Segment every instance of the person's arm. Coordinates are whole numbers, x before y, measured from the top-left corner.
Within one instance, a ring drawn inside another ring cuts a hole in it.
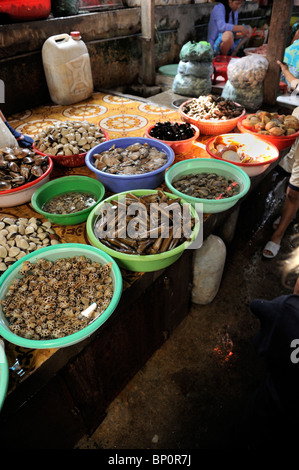
[[[290,72],[287,64],[280,62],[282,61],[277,60],[277,64],[280,66],[281,70],[282,73],[287,81],[290,85],[293,90],[296,88],[299,83],[299,79],[298,79]]]
[[[225,9],[224,5],[220,4],[219,4],[217,9],[215,12],[215,18],[214,18],[217,28],[217,30],[221,33],[225,32],[226,31],[239,32],[243,34],[244,36],[248,34],[248,29],[246,26],[237,24],[235,25],[230,23],[226,23],[225,18]]]
[[[0,111],[0,117],[5,123],[6,120],[1,110]]]
[[[224,31],[228,31],[239,32],[246,34],[247,30],[246,26],[237,24],[235,25],[231,23],[226,23],[225,18],[225,7],[220,2],[215,8],[215,13],[214,20],[216,24],[217,28],[217,29],[220,33],[224,33]]]

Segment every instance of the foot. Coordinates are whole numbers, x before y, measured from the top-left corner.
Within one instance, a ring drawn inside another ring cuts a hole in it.
[[[276,256],[280,249],[280,244],[276,243],[272,241],[268,241],[264,248],[263,252],[263,256],[266,258],[273,258]]]

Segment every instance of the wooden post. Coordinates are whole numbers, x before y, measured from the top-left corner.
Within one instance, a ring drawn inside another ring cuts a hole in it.
[[[284,52],[287,44],[287,40],[293,6],[293,0],[273,0],[272,12],[269,30],[269,36],[267,50],[267,58],[269,62],[269,67],[264,82],[264,102],[268,104],[275,104],[277,96],[281,72],[279,67],[276,62],[278,60],[282,60],[284,56]]]
[[[142,80],[145,85],[155,85],[155,62],[154,39],[154,30],[155,8],[155,0],[141,0],[141,14],[142,36]]]

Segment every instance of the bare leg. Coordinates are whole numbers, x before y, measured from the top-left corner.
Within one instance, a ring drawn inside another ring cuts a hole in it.
[[[234,39],[233,33],[229,31],[225,31],[222,35],[222,41],[220,47],[220,51],[222,55],[227,55],[229,51],[233,45]]]
[[[288,227],[295,216],[299,208],[299,191],[297,191],[288,187],[286,193],[286,200],[283,209],[280,222],[277,228],[272,235],[271,241],[279,245],[280,245],[282,239]],[[264,251],[267,252],[267,250]]]

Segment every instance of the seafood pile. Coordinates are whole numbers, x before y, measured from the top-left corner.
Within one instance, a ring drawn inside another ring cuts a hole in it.
[[[22,278],[17,279],[11,284],[5,297],[1,302],[3,312],[9,323],[9,328],[13,333],[25,338],[37,340],[44,340],[60,338],[74,333],[84,328],[92,321],[103,313],[110,303],[113,295],[113,285],[111,275],[112,262],[105,265],[94,262],[83,256],[76,256],[72,258],[58,259],[54,261],[47,260],[43,258],[34,263],[28,261],[24,262],[20,271]],[[85,316],[84,311],[95,302],[97,306],[96,310],[92,312],[92,316]]]
[[[191,215],[188,205],[188,215],[184,217],[182,214],[182,206],[180,202],[180,198],[172,199],[167,196],[162,190],[148,195],[139,196],[129,193],[121,200],[113,200],[104,206],[102,212],[98,216],[94,225],[94,234],[104,245],[112,249],[126,254],[143,255],[150,255],[162,253],[170,250],[190,239],[195,224],[195,220]],[[140,215],[136,218],[136,212]]]
[[[92,206],[97,201],[94,195],[90,193],[80,192],[68,192],[56,196],[52,198],[47,202],[43,205],[42,210],[49,213],[54,214],[69,214],[73,213],[78,212]]]
[[[214,173],[208,173],[204,172],[202,173],[185,175],[174,182],[172,184],[177,190],[191,197],[207,199],[219,199],[232,197],[240,192],[240,185],[236,181]]]
[[[52,229],[50,221],[43,222],[35,217],[29,218],[22,218],[4,217],[0,219],[0,274],[4,272],[9,266],[27,254],[32,252],[39,248],[59,243],[58,237],[53,229]]]
[[[282,136],[291,135],[295,133],[299,130],[299,120],[295,116],[291,115],[279,115],[275,112],[272,113],[265,111],[260,110],[253,114],[249,114],[243,119],[242,124],[245,128],[256,132],[260,134],[275,136]]]
[[[67,156],[85,153],[96,145],[106,140],[104,133],[99,127],[94,124],[87,121],[69,121],[67,120],[55,125],[48,126],[39,133],[35,138],[34,146],[41,152],[55,156]]]
[[[244,144],[237,141],[236,139],[227,137],[217,136],[212,144],[211,149],[216,156],[222,158],[231,162],[244,163],[249,164],[261,162],[266,162],[274,157],[270,154],[265,154],[259,153],[258,147],[253,143],[251,145],[248,143]]]
[[[49,165],[49,160],[47,156],[42,156],[27,148],[13,147],[14,148],[6,147],[0,147],[0,191],[4,191],[16,188],[35,180],[44,174]]]
[[[220,96],[215,96],[210,94],[205,96],[200,96],[199,98],[195,98],[191,100],[185,104],[182,110],[185,114],[194,119],[203,120],[209,120],[213,121],[226,120],[230,119],[235,118],[241,115],[244,110],[243,106],[239,106],[231,100],[224,98]]]
[[[167,163],[168,159],[166,154],[155,147],[152,147],[147,143],[142,144],[137,142],[125,148],[113,146],[106,150],[100,153],[93,154],[95,168],[101,171],[111,174],[136,175],[153,171],[161,167]]]
[[[179,141],[191,138],[195,135],[195,131],[189,123],[172,123],[167,121],[165,122],[159,122],[155,124],[150,131],[149,134],[152,137],[166,141]]]

